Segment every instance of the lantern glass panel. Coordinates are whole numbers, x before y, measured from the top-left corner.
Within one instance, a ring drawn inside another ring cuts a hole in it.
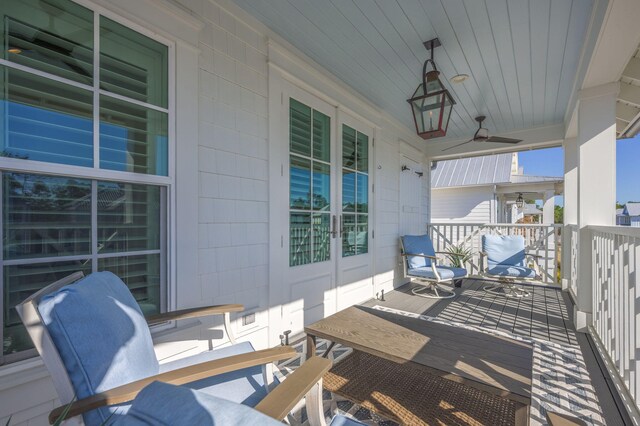
[[[439,95],[425,97],[411,101],[415,116],[418,133],[433,131],[439,128],[442,100],[443,94],[437,94]]]
[[[442,122],[442,129],[446,131],[448,127],[448,123],[452,109],[453,103],[452,105],[451,98],[443,95],[445,99],[444,100],[444,104]]]

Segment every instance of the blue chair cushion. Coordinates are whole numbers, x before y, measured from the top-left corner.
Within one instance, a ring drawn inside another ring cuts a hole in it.
[[[145,319],[136,302],[126,285],[115,275],[109,272],[97,272],[44,297],[37,308],[48,331],[60,355],[75,390],[77,399],[81,399],[112,388],[159,373],[159,366],[154,350],[151,335]],[[112,409],[105,407],[84,414],[84,420],[87,425],[99,425],[106,421],[112,413]],[[126,412],[126,406],[119,409],[120,413]]]
[[[153,382],[142,390],[135,399],[126,416],[116,419],[113,424],[117,426],[154,426],[158,425],[169,426],[195,425],[204,426],[239,426],[250,425],[281,426],[281,423],[249,407],[235,403],[195,390],[184,387],[158,382]]]
[[[498,265],[517,266],[525,267],[525,242],[523,237],[518,235],[503,236],[495,235],[482,235],[482,247],[484,252],[487,253],[487,264],[488,268]]]
[[[336,415],[332,420],[330,424],[330,426],[365,426],[365,424],[358,421],[352,418],[344,416],[345,415]]]
[[[432,256],[435,256],[435,252],[430,236],[426,235],[406,235],[402,237],[403,246],[406,254],[420,254]],[[407,256],[407,265],[408,269],[411,269],[431,266],[431,259],[418,256]]]
[[[203,393],[253,407],[266,396],[261,366],[256,366],[207,378],[183,385],[183,386],[200,391]],[[160,371],[164,372],[213,360],[255,351],[250,342],[243,342],[228,347],[206,352],[160,365]],[[274,379],[275,384],[278,381]]]
[[[497,265],[490,268],[488,268],[486,272],[490,275],[505,277],[520,278],[529,278],[533,279],[536,278],[536,274],[535,270],[526,267],[518,266]]]
[[[465,277],[467,274],[467,270],[462,268],[458,268],[445,266],[436,266],[441,281]],[[436,280],[436,277],[431,266],[427,267],[415,268],[408,270],[408,276],[415,276],[432,280]]]

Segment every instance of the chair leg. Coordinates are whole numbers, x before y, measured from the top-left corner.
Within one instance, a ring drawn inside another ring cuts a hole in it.
[[[412,290],[412,293],[417,296],[422,297],[436,299],[445,299],[452,298],[456,295],[455,292],[448,290],[438,286],[437,283],[429,283],[426,285],[420,285]]]
[[[516,285],[513,281],[507,280],[501,280],[496,284],[488,285],[483,287],[483,290],[492,294],[508,297],[517,298],[522,298],[530,296],[530,292],[521,287]]]

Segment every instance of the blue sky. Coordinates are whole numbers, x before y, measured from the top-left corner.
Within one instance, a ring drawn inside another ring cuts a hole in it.
[[[638,184],[640,181],[640,135],[631,139],[619,140],[617,143],[617,167],[616,197],[617,201],[623,204],[629,201],[640,201],[640,187]],[[563,176],[563,152],[562,148],[552,148],[539,150],[519,152],[519,165],[524,168],[525,174],[533,175],[552,176]]]

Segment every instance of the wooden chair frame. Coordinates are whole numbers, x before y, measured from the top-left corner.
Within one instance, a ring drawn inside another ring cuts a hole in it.
[[[76,272],[43,288],[15,307],[18,312],[37,350],[51,375],[60,400],[63,405],[53,410],[48,417],[52,424],[67,411],[64,417],[67,424],[83,424],[81,414],[100,407],[123,403],[133,400],[144,387],[155,380],[178,385],[229,372],[259,365],[263,367],[265,386],[269,385],[266,366],[276,361],[288,359],[297,355],[292,347],[284,346],[237,355],[180,368],[130,383],[71,403],[75,398],[75,392],[60,355],[43,322],[37,307],[43,297],[84,277],[83,272]],[[307,362],[293,373],[261,402],[256,408],[281,421],[291,408],[309,391],[320,392],[321,403],[321,386],[317,390],[317,384],[331,366],[331,362],[315,361]],[[243,312],[243,305],[230,304],[187,309],[155,315],[147,319],[149,325],[158,324],[163,322],[212,315],[223,315],[226,333],[231,343],[236,343],[231,327],[230,312]],[[314,418],[315,421],[321,421],[320,425],[324,424],[324,418],[320,419]]]

